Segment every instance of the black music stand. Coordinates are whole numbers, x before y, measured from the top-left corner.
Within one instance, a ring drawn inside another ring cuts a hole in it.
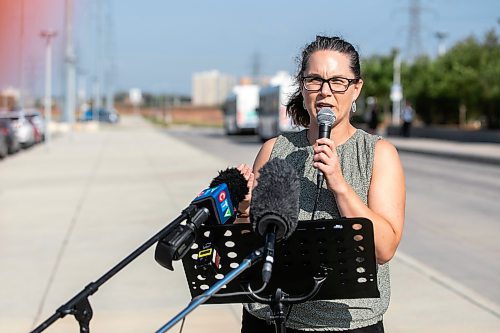
[[[279,326],[284,333],[284,304],[292,304],[304,302],[308,300],[326,300],[360,298],[380,298],[377,286],[376,264],[374,247],[373,228],[371,221],[364,218],[343,218],[332,220],[299,221],[297,228],[290,238],[276,245],[274,266],[270,284],[258,295],[236,295],[224,297],[212,297],[205,302],[210,304],[258,302],[271,305],[274,314],[270,319],[274,320],[278,331]],[[250,224],[233,224],[229,225],[202,226],[197,232],[195,243],[182,260],[191,295],[194,298],[202,294],[238,266],[242,260],[262,245],[263,239],[254,233]],[[255,290],[262,286],[261,270],[262,262],[251,267],[224,287],[217,295]]]

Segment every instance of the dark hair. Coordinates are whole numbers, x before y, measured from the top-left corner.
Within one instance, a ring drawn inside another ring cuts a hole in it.
[[[304,75],[310,57],[315,51],[326,50],[336,51],[348,56],[350,60],[350,67],[356,79],[360,79],[361,75],[359,55],[353,45],[339,37],[316,36],[316,40],[305,46],[298,61],[299,65],[295,80],[297,84],[297,88],[291,96],[289,101],[286,106],[288,114],[296,125],[307,127],[310,122],[309,114],[303,106],[303,97],[301,93],[302,83]]]

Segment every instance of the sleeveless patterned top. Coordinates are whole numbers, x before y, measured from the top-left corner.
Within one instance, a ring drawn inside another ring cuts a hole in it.
[[[377,280],[381,298],[353,299],[343,299],[327,301],[311,301],[293,306],[286,324],[289,328],[307,331],[339,331],[372,325],[381,320],[389,304],[390,294],[389,265],[386,263],[377,267]],[[300,205],[299,220],[310,220],[314,206],[316,190],[316,170],[313,166],[313,149],[307,138],[307,129],[299,132],[286,133],[278,137],[273,148],[270,159],[279,158],[285,160],[295,168],[300,178]],[[374,156],[375,144],[381,137],[369,134],[359,129],[342,145],[336,146],[344,178],[366,205],[371,178]],[[341,217],[333,194],[328,190],[324,184],[317,207],[315,219],[329,219]],[[256,303],[245,304],[246,309],[256,317],[263,319],[270,310],[267,305]]]

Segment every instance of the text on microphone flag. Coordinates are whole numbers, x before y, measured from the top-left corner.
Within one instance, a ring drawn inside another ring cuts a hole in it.
[[[226,199],[226,193],[225,191],[221,191],[218,198],[221,203]]]
[[[202,191],[193,201],[194,204],[205,206],[210,206],[214,208],[217,212],[216,216],[211,216],[211,220],[215,218],[211,223],[218,224],[224,224],[229,221],[234,214],[232,211],[233,205],[229,195],[228,194],[228,189],[227,184],[223,183],[215,187],[209,188]]]

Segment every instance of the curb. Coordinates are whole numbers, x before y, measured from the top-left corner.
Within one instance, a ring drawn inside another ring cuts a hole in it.
[[[463,154],[450,152],[415,149],[401,146],[394,144],[399,152],[409,153],[423,155],[431,156],[441,158],[445,158],[477,163],[493,165],[500,165],[500,159],[493,157],[476,155],[468,154]]]

